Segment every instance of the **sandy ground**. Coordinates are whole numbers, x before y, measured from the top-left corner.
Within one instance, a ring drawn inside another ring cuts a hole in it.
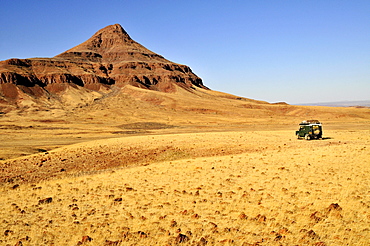
[[[0,243],[14,245],[20,241],[25,245],[174,245],[178,244],[193,245],[367,245],[370,240],[369,188],[370,154],[370,130],[329,130],[324,133],[324,140],[297,140],[290,130],[192,133],[125,137],[81,143],[47,152],[2,162],[1,167],[2,193],[0,217],[3,221],[0,236]]]

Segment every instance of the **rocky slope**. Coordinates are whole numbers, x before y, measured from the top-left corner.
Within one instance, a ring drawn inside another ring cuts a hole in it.
[[[203,84],[201,78],[194,74],[188,66],[174,63],[151,51],[133,40],[119,24],[115,24],[106,27],[98,31],[89,39],[83,43],[52,58],[11,59],[0,62],[0,106],[10,105],[23,106],[22,101],[27,100],[32,103],[61,101],[64,93],[69,90],[77,90],[84,94],[93,94],[96,98],[110,92],[112,86],[122,87],[128,84],[138,87],[165,92],[174,92],[178,86],[191,91],[196,87],[206,88]]]

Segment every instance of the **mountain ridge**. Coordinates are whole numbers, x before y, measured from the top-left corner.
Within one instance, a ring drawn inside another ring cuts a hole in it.
[[[370,100],[358,100],[354,101],[339,101],[327,102],[309,103],[305,103],[295,104],[293,105],[311,106],[318,106],[337,107],[370,107]]]

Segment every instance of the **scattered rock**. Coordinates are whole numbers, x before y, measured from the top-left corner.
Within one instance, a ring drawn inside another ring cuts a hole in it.
[[[314,220],[316,223],[317,223],[324,219],[321,214],[317,211],[315,212],[310,215],[310,219]]]
[[[121,240],[113,241],[107,240],[106,239],[104,246],[110,246],[121,245],[119,244],[123,241]]]
[[[12,233],[14,232],[11,230],[5,230],[4,235],[7,236],[8,236]]]
[[[339,205],[340,204],[334,203],[332,203],[326,210],[326,215],[329,216],[329,215],[332,216],[339,218],[343,218],[342,217],[341,213],[342,209]]]
[[[86,235],[87,236],[83,236],[81,240],[81,241],[78,242],[77,245],[81,245],[85,243],[90,242],[93,240],[91,237]]]
[[[314,240],[321,238],[312,230],[311,230],[307,232],[306,235],[308,237]]]
[[[200,218],[201,216],[198,214],[193,214],[191,217],[191,218],[196,219]]]
[[[339,204],[335,203],[332,203],[327,209],[327,211],[328,213],[332,211],[341,211],[342,209]]]
[[[288,229],[284,227],[284,228],[281,229],[277,232],[280,234],[285,234],[289,233],[289,230]]]
[[[245,220],[249,218],[248,217],[243,211],[239,216],[239,219]]]
[[[188,236],[183,234],[180,234],[176,237],[175,242],[178,243],[184,243],[189,241],[190,240]]]
[[[53,199],[51,198],[53,197],[47,197],[49,198],[42,199],[38,201],[39,206],[41,204],[46,204],[51,203]]]
[[[208,245],[207,244],[208,242],[203,236],[199,241],[197,245],[202,246]]]
[[[146,238],[148,236],[147,233],[146,233],[142,231],[138,231],[139,237],[142,238]]]
[[[274,240],[274,241],[278,241],[282,239],[284,237],[282,235],[278,234],[277,234]]]
[[[221,240],[218,242],[223,243],[234,243],[234,240],[230,239],[223,239],[225,240]]]
[[[177,222],[174,220],[172,220],[170,226],[171,227],[176,227],[177,226]]]
[[[259,214],[254,218],[254,219],[259,222],[265,222],[267,218],[266,217],[266,216]]]

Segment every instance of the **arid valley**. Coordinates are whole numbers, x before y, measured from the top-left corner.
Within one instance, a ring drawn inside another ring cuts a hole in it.
[[[55,82],[56,72],[44,68],[46,85],[39,90],[37,85],[15,85],[10,91],[12,75],[9,66],[16,66],[24,78],[40,79],[41,72],[23,72],[35,63],[62,63],[77,72],[78,79],[91,74],[85,59],[102,56],[102,60],[91,62],[95,66],[99,62],[108,64],[106,53],[92,53],[90,45],[89,57],[77,61],[82,71],[72,68],[74,60],[10,61],[5,65],[3,78],[0,123],[0,245],[246,245],[368,245],[370,238],[370,109],[363,107],[331,107],[295,106],[284,103],[271,104],[210,90],[184,67],[174,65],[173,69],[162,60],[150,65],[149,74],[141,77],[127,73],[123,79],[113,71],[109,78],[114,78],[117,83],[90,84],[86,86],[71,86],[72,82]],[[300,122],[308,119],[317,119],[323,123],[323,139],[309,141],[296,138],[295,133]],[[137,56],[128,69],[146,66]],[[183,80],[165,74],[170,70],[188,76]],[[80,45],[80,50],[76,49],[64,56],[70,59],[71,54],[79,54],[89,46]],[[160,76],[153,74],[158,69]],[[117,62],[108,61],[118,67]],[[21,69],[23,63],[29,64]]]

